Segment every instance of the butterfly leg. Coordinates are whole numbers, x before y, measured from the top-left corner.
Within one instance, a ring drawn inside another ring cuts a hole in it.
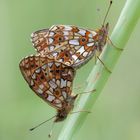
[[[119,51],[123,51],[123,49],[121,48],[116,47],[113,43],[109,37],[107,37],[108,40],[113,47]]]
[[[69,114],[79,113],[83,112],[86,113],[91,113],[91,111],[84,110],[80,110],[78,111],[72,112]]]
[[[104,63],[98,56],[96,56],[98,60],[99,60],[106,70],[110,73],[112,73]]]
[[[90,91],[87,91],[83,92],[77,94],[80,95],[81,95],[93,92],[96,92],[96,89],[94,89]]]
[[[97,62],[97,58],[95,54],[95,66]],[[96,53],[95,53],[96,54]]]

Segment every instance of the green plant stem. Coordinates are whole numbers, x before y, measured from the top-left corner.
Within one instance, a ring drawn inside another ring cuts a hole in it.
[[[116,46],[120,48],[124,48],[131,35],[140,16],[140,0],[127,0],[116,25],[111,36],[112,41]],[[87,79],[87,86],[85,90],[85,91],[89,91],[95,89],[97,90],[96,93],[83,95],[79,98],[78,103],[77,103],[79,107],[75,107],[74,111],[81,110],[91,110],[94,104],[102,90],[110,75],[111,75],[103,66],[100,62],[97,62],[97,63],[93,68]],[[77,133],[84,121],[85,120],[88,113],[84,113],[80,112],[82,113],[76,113],[72,115],[69,115],[60,134],[58,138],[58,140],[71,140],[73,136]],[[104,50],[100,57],[100,58],[111,71],[113,71],[113,69],[120,55],[124,51],[120,51],[114,48],[113,48],[110,43]]]

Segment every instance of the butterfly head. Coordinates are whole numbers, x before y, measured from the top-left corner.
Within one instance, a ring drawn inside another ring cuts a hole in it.
[[[97,33],[96,38],[97,36],[96,40],[97,44],[96,44],[99,51],[101,52],[103,47],[105,46],[107,40],[109,28],[109,23],[105,24],[107,25],[102,25],[101,29],[97,30]]]
[[[59,110],[58,111],[56,116],[56,120],[55,118],[54,122],[59,122],[64,120],[68,117],[67,116],[74,107],[74,103],[76,98],[77,98],[78,95],[74,95],[76,96],[68,96],[65,102],[64,103],[63,108]]]

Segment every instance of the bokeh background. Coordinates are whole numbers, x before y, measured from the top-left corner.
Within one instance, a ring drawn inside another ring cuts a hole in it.
[[[45,140],[49,139],[48,136],[52,123],[51,121],[30,133],[29,128],[51,117],[55,114],[55,110],[40,99],[31,91],[21,74],[18,67],[20,60],[24,57],[35,53],[34,49],[30,41],[30,34],[37,30],[50,27],[54,24],[71,24],[92,29],[96,29],[100,27],[110,0],[43,0],[37,1],[33,0],[0,0],[0,92],[0,140]],[[140,30],[140,23],[138,23],[122,54],[105,87],[94,106],[93,107],[92,112],[87,118],[79,132],[73,140],[89,140],[93,139],[100,140],[140,140],[140,44],[139,34]],[[110,35],[116,23],[122,9],[125,3],[125,0],[114,0],[111,10],[107,19],[110,24]],[[85,80],[89,73],[94,63],[93,59],[86,65],[79,70],[78,70],[74,86],[83,85],[80,89],[76,89],[75,92],[78,93],[83,90]],[[54,130],[51,140],[56,140],[65,122],[62,123],[56,124]]]

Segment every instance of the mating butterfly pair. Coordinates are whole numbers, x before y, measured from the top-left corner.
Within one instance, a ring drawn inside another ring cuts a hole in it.
[[[103,46],[106,42],[107,35],[108,23],[104,28],[104,26],[97,32],[79,28],[75,26],[61,25],[54,26],[47,30],[41,30],[36,32],[32,34],[32,41],[34,46],[37,50],[38,54],[36,55],[25,58],[20,62],[20,67],[22,74],[32,90],[40,97],[52,106],[58,110],[58,115],[57,113],[55,122],[65,119],[67,115],[73,107],[74,102],[77,96],[71,95],[72,89],[72,83],[74,79],[75,69],[79,68],[83,64],[85,64],[88,60],[92,58],[97,51],[101,51]]]
[[[101,52],[103,48],[106,43],[108,34],[109,24],[104,25],[104,21],[102,27],[98,30],[94,31],[81,28],[75,26],[63,25],[54,25],[49,29],[45,29],[34,32],[31,36],[31,38],[33,45],[37,51],[37,55],[30,56],[23,59],[20,63],[20,69],[25,79],[29,85],[32,90],[40,97],[50,105],[57,109],[57,114],[53,118],[55,117],[55,122],[63,121],[67,116],[74,106],[74,102],[78,95],[72,95],[72,86],[76,70],[84,64],[88,62],[92,57],[96,55],[96,51]],[[30,130],[32,130],[37,127],[35,127]],[[112,0],[110,4],[111,6]],[[108,9],[110,9],[110,5]]]

